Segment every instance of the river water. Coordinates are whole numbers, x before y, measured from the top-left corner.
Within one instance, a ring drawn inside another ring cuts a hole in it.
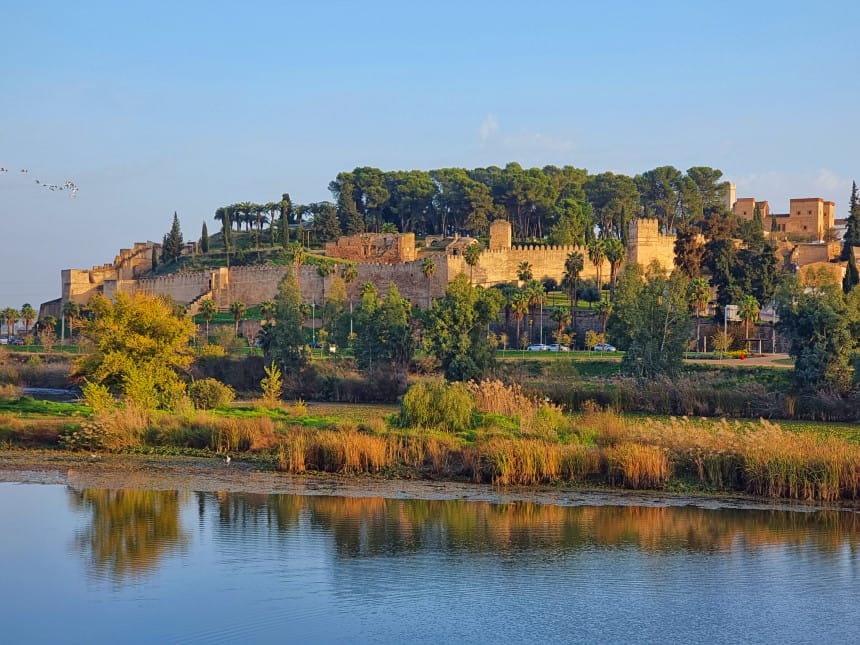
[[[0,515],[3,519],[0,557],[0,643],[333,642],[386,643],[572,643],[684,642],[689,643],[854,643],[860,638],[860,515],[835,511],[807,512],[623,506],[544,506],[527,503],[496,504],[469,502],[128,490],[77,490],[58,485],[0,484]]]

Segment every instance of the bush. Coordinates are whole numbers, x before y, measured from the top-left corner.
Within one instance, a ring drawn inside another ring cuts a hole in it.
[[[198,380],[192,381],[188,388],[188,393],[196,409],[208,409],[225,406],[231,403],[235,397],[235,391],[230,387],[212,378],[206,378]]]
[[[400,422],[405,427],[437,428],[457,432],[473,427],[473,414],[475,410],[475,402],[474,397],[465,384],[459,382],[447,383],[441,380],[422,382],[412,386],[404,396],[401,408]]]

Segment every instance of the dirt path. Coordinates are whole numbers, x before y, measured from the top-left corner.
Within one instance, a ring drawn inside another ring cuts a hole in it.
[[[287,494],[353,497],[381,497],[395,499],[458,500],[497,503],[527,502],[563,506],[690,506],[709,509],[730,508],[773,510],[816,511],[823,507],[803,503],[775,502],[740,496],[717,495],[709,496],[605,489],[555,488],[500,488],[482,484],[442,481],[391,479],[373,476],[346,476],[319,474],[300,476],[258,470],[254,465],[235,460],[229,465],[218,459],[184,457],[105,455],[94,458],[88,455],[50,451],[0,451],[0,483],[33,483],[66,485],[78,489],[93,488],[243,492],[263,494]]]
[[[736,359],[726,359],[722,360],[714,359],[685,359],[685,363],[691,363],[717,366],[744,367],[759,367],[763,366],[788,369],[792,369],[793,365],[787,362],[791,357],[787,354],[769,354],[749,356],[742,360]]]

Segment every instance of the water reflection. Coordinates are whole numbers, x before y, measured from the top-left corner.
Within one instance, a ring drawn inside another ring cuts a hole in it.
[[[88,564],[88,568],[95,576],[109,578],[117,582],[143,575],[157,569],[163,558],[186,544],[187,536],[180,524],[180,507],[185,496],[176,491],[120,490],[97,490],[90,489],[80,491],[70,490],[70,499],[73,508],[90,513],[89,522],[75,535],[75,545]]]
[[[201,531],[208,513],[214,514],[214,539],[225,544],[239,541],[250,543],[266,535],[287,538],[305,529],[329,539],[336,558],[372,557],[425,552],[469,552],[498,555],[547,551],[573,552],[591,548],[633,548],[648,553],[714,553],[770,547],[803,546],[823,554],[857,550],[860,514],[835,511],[803,512],[738,510],[707,510],[693,507],[549,506],[527,503],[494,504],[473,502],[366,498],[306,497],[288,495],[197,493],[195,499]],[[179,519],[185,496],[175,491],[84,490],[70,493],[74,507],[90,512],[89,522],[75,540],[95,574],[119,581],[153,571],[168,554],[184,547],[188,539]]]
[[[771,546],[811,545],[822,551],[857,546],[860,514],[840,511],[797,512],[725,509],[712,510],[690,507],[581,506],[567,507],[522,503],[496,504],[476,502],[369,498],[311,497],[280,495],[223,494],[215,496],[222,531],[233,533],[237,527],[263,526],[287,533],[297,528],[302,518],[307,518],[311,526],[332,535],[337,555],[350,557],[415,552],[427,549],[461,550],[500,553],[540,549],[580,549],[586,547],[634,547],[647,552],[723,552],[737,548],[750,549]],[[208,495],[199,493],[201,505]]]

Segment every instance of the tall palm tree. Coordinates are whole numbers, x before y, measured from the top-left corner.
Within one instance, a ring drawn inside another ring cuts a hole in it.
[[[5,323],[7,328],[7,336],[12,337],[14,330],[14,325],[17,321],[19,317],[19,312],[15,309],[11,307],[7,307],[0,312],[0,315]]]
[[[322,291],[321,306],[321,310],[323,318],[321,324],[325,326],[325,305],[326,300],[325,291],[325,284],[326,278],[334,272],[335,266],[330,262],[326,261],[317,265],[316,272],[321,278]]]
[[[521,322],[529,310],[529,300],[525,293],[521,290],[517,290],[513,295],[511,301],[511,312],[517,323],[516,328],[517,332],[517,343],[520,343],[520,334]]]
[[[21,308],[20,313],[20,317],[23,321],[25,325],[25,335],[29,334],[29,330],[30,326],[37,317],[37,313],[33,307],[29,303],[25,303]]]
[[[467,247],[463,254],[465,262],[470,266],[470,284],[473,284],[473,271],[474,267],[479,261],[482,250],[481,242],[477,242]]]
[[[204,298],[199,303],[199,312],[204,319],[206,326],[205,328],[207,343],[209,338],[210,323],[217,312],[217,307],[215,302],[210,298]]]
[[[426,257],[422,262],[421,269],[422,273],[427,281],[427,284],[428,310],[432,304],[431,295],[431,280],[436,270],[436,264],[432,258]]]
[[[234,328],[234,334],[238,337],[238,332],[239,322],[244,318],[247,308],[244,302],[238,301],[234,301],[229,308],[234,320],[235,327]]]
[[[576,313],[578,285],[580,275],[584,267],[584,258],[581,252],[575,251],[569,253],[565,261],[565,272],[564,279],[567,283],[570,293],[572,326],[575,330],[576,324]]]
[[[602,326],[602,332],[605,338],[607,323],[608,319],[611,314],[613,307],[612,302],[607,300],[601,300],[597,307],[598,311],[601,318]]]
[[[534,323],[539,305],[542,311],[542,306],[546,299],[546,292],[543,284],[539,281],[533,279],[528,281],[526,285],[524,285],[523,290],[526,295],[531,312],[530,313],[532,324]],[[541,327],[544,322],[541,319]]]
[[[617,271],[618,267],[624,260],[626,256],[626,249],[622,241],[616,238],[605,239],[605,256],[610,264],[610,297],[614,299],[615,288],[617,279]]]
[[[81,316],[81,307],[76,301],[68,300],[64,305],[62,311],[64,318],[68,318],[69,337],[73,336],[73,332],[76,325]]]
[[[702,310],[709,304],[711,293],[710,286],[707,280],[700,276],[692,280],[689,285],[688,300],[692,308],[694,308],[696,315],[696,343],[697,351],[701,351],[700,342],[700,317]]]
[[[606,257],[606,249],[605,240],[596,238],[589,241],[587,247],[587,251],[589,259],[595,267],[598,292],[600,293],[602,288],[602,266],[603,262]]]
[[[745,327],[745,339],[749,341],[749,323],[757,321],[760,313],[760,307],[759,303],[755,297],[751,295],[745,295],[741,300],[738,307],[738,316],[744,321]]]
[[[559,335],[563,332],[565,327],[570,323],[571,319],[570,311],[562,306],[555,306],[551,312],[550,317],[557,324],[557,328]]]

